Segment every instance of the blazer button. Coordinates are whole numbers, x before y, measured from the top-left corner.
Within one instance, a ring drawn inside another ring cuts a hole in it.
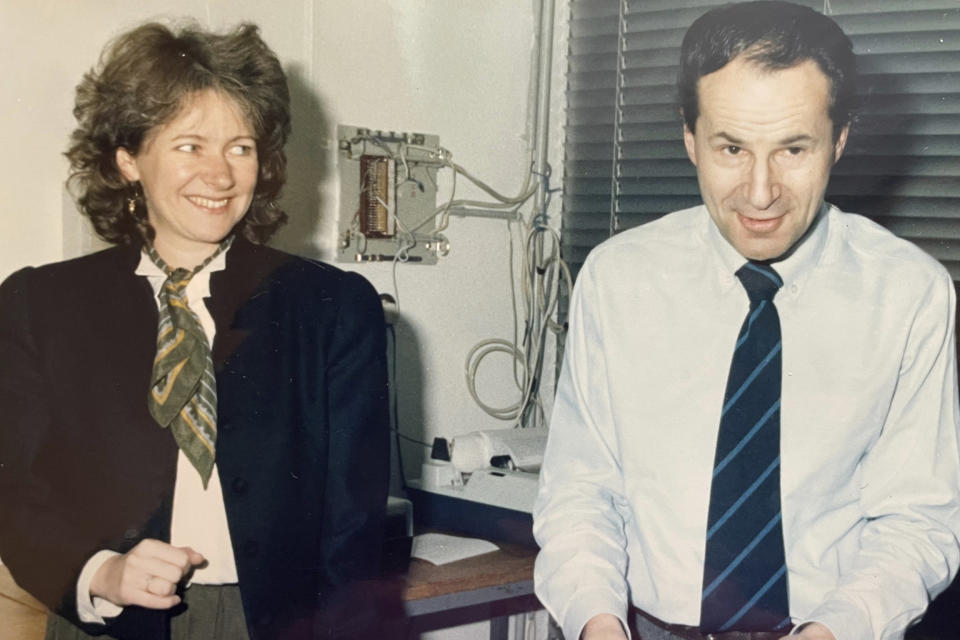
[[[234,493],[239,494],[243,494],[247,491],[248,487],[248,483],[243,477],[237,477],[232,480],[231,486]]]
[[[233,430],[234,427],[231,421],[223,420],[217,426],[218,430],[226,432]]]
[[[129,528],[123,532],[123,538],[126,540],[133,540],[138,539],[141,535],[141,530],[137,528]]]
[[[255,540],[248,540],[243,546],[242,551],[244,556],[250,558],[254,557],[258,554],[259,548],[259,543]]]

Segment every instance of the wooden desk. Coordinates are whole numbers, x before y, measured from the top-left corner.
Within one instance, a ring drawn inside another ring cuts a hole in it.
[[[408,572],[400,578],[403,613],[409,620],[403,632],[388,637],[406,637],[424,630],[435,629],[482,620],[490,620],[490,640],[505,640],[508,636],[508,620],[510,615],[542,608],[533,593],[533,567],[537,549],[498,542],[501,550],[439,566],[417,559],[411,559]],[[15,584],[4,566],[0,565],[0,638],[38,640],[42,638],[46,624],[46,609]]]
[[[507,639],[508,616],[542,608],[533,593],[533,568],[537,550],[529,547],[499,543],[500,550],[437,567],[420,559],[411,559],[409,570],[403,579],[402,599],[406,616],[417,619],[412,625],[421,628],[438,628],[486,619],[491,620],[490,635],[491,640]]]

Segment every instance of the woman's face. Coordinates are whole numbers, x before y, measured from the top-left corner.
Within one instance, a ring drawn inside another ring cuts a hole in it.
[[[154,246],[162,258],[172,267],[192,268],[214,252],[219,244],[246,213],[252,200],[258,174],[258,163],[254,133],[238,105],[230,98],[211,89],[191,96],[174,119],[149,131],[137,156],[120,147],[115,154],[118,167],[127,180],[140,182],[144,193],[149,221],[155,231]]]

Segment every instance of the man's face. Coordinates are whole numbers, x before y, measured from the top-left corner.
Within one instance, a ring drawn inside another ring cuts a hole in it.
[[[724,237],[745,258],[757,260],[775,259],[787,252],[809,228],[819,209],[832,167],[842,154],[848,131],[847,127],[833,140],[833,125],[828,114],[830,81],[813,61],[806,61],[785,70],[765,70],[740,56],[719,70],[702,77],[698,82],[699,110],[695,133],[684,127],[684,141],[689,158],[697,168],[700,190],[711,217]]]

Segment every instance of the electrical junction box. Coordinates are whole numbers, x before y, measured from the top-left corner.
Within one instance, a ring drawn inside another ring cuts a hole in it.
[[[340,210],[337,260],[341,262],[368,262],[400,260],[406,262],[433,264],[449,250],[449,243],[437,228],[437,170],[445,165],[444,152],[440,147],[438,136],[429,134],[388,132],[338,124],[338,166],[340,182]]]

